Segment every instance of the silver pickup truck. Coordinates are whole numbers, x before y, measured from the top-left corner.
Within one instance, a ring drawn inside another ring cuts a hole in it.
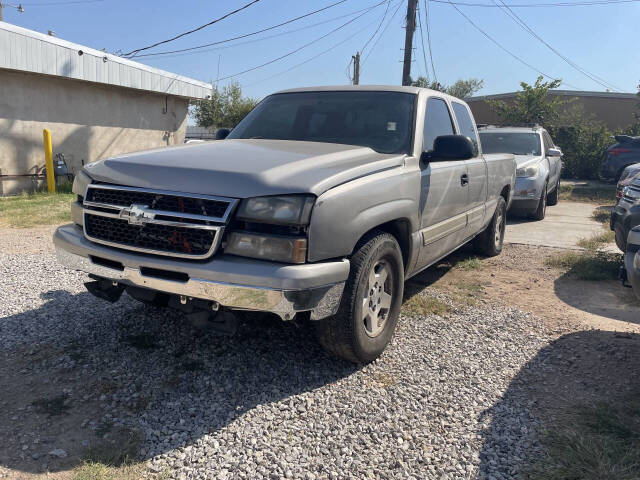
[[[266,97],[224,140],[130,154],[86,165],[73,184],[77,199],[72,205],[73,224],[60,227],[53,236],[59,259],[66,266],[89,273],[94,281],[85,284],[91,293],[114,302],[124,292],[142,302],[179,308],[190,314],[207,315],[212,321],[234,310],[269,311],[288,321],[297,316],[313,321],[320,342],[328,351],[355,362],[370,362],[381,354],[394,334],[402,302],[404,281],[471,240],[482,255],[500,254],[505,230],[505,213],[514,189],[516,167],[513,154],[483,155],[472,113],[463,101],[432,90],[413,87],[352,86],[308,88],[284,91]]]

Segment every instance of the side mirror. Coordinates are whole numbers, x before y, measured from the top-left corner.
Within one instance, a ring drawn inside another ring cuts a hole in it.
[[[220,128],[216,130],[216,132],[215,136],[216,140],[222,140],[226,138],[229,134],[231,130],[227,128]]]
[[[547,156],[552,157],[561,157],[562,155],[562,153],[560,149],[555,148],[551,148],[547,150]]]
[[[475,149],[471,140],[467,137],[463,135],[446,135],[435,138],[433,150],[422,153],[421,160],[426,163],[430,161],[440,161],[463,160],[469,159],[475,157]]]

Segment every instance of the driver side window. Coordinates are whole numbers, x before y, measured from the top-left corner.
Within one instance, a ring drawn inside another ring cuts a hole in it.
[[[451,135],[455,133],[451,116],[446,102],[442,98],[431,97],[427,101],[424,127],[423,146],[423,151],[428,151],[433,150],[434,142],[438,136],[447,135]]]

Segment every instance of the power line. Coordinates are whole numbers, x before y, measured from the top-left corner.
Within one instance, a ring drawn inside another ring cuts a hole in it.
[[[622,91],[620,89],[584,69],[558,51],[527,25],[525,21],[521,18],[506,5],[503,0],[499,1],[504,7],[500,9],[527,33],[538,40],[569,65],[595,82],[607,89]],[[496,0],[492,0],[496,5],[500,6]]]
[[[506,6],[513,8],[563,7],[586,6],[617,4],[634,3],[640,2],[640,0],[582,0],[584,1],[572,2],[537,3],[523,4],[509,4]],[[484,7],[495,8],[499,6],[497,5],[483,3],[461,2],[457,1],[452,3],[447,0],[428,0],[429,2],[475,7]]]
[[[384,0],[370,7],[364,12],[352,19],[335,28],[327,33],[285,54],[261,64],[222,78],[220,78],[221,81],[247,73],[266,66],[276,62],[294,54],[311,45],[325,38],[365,15],[370,11],[386,2],[388,0]]]
[[[261,0],[253,0],[245,5],[205,24],[186,32],[180,34],[166,40],[161,41],[151,45],[133,50],[123,55],[123,56],[128,57],[133,55],[138,52],[150,49],[162,44],[168,43],[175,40],[185,36],[196,32],[221,21],[251,6],[260,1]]]
[[[432,49],[431,33],[430,28],[430,18],[428,5],[428,1],[424,0],[425,12],[425,20],[429,53],[430,60],[433,73],[434,79],[437,83],[437,76],[435,68],[435,64],[433,60]]]
[[[418,22],[420,31],[420,35],[422,54],[425,71],[425,75],[428,83],[430,83],[429,76],[430,78],[429,71],[429,70],[426,58],[426,51],[424,43],[424,34],[421,19],[420,12],[418,9]]]
[[[362,67],[373,51],[380,40],[383,36],[397,14],[403,4],[404,0],[400,0],[396,9],[393,14],[390,18],[387,24],[382,31],[372,46],[365,58],[361,63]]]
[[[507,49],[482,29],[475,23],[461,10],[452,2],[448,1],[449,4],[461,15],[475,28],[484,36],[497,46],[502,50],[521,63],[540,74],[552,80],[556,80],[555,78],[543,72],[532,65],[528,63]],[[562,82],[566,85],[570,87],[575,89],[580,90],[579,88],[571,85],[565,82]]]
[[[242,85],[242,88],[249,87],[272,79],[278,77],[312,61],[319,57],[328,53],[343,44],[347,42],[368,28],[375,23],[375,20],[367,24],[362,28],[358,30],[351,35],[331,46],[325,50],[316,54],[311,57],[280,72],[252,83]],[[403,0],[399,2],[400,7]],[[349,63],[350,68],[351,63]]]
[[[373,33],[365,43],[363,47],[361,48],[360,53],[364,53],[365,50],[368,45],[376,35],[380,29],[380,28],[384,22],[385,19],[388,12],[391,0],[388,0],[387,3],[386,8],[381,20],[376,29]]]
[[[221,44],[245,38],[281,27],[312,15],[318,13],[345,2],[349,0],[341,0],[322,8],[288,20],[286,21],[257,31],[218,41],[186,48],[168,51],[158,52],[148,54],[138,55],[135,57],[143,57],[154,56],[184,52],[195,50]],[[366,10],[366,9],[361,9],[339,17],[333,18],[335,19],[342,18]],[[332,20],[327,20],[311,26],[318,25]],[[273,37],[264,37],[268,39]]]

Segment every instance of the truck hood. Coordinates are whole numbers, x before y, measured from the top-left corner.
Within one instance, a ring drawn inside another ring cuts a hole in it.
[[[335,186],[359,177],[403,165],[405,154],[380,154],[367,147],[327,143],[255,139],[229,139],[227,140],[158,149],[128,154],[95,162],[85,166],[85,172],[96,181],[121,185],[241,198],[266,195],[296,193],[312,193],[318,195]]]
[[[526,167],[534,164],[542,160],[543,156],[527,155],[514,155],[516,162],[517,168]]]

